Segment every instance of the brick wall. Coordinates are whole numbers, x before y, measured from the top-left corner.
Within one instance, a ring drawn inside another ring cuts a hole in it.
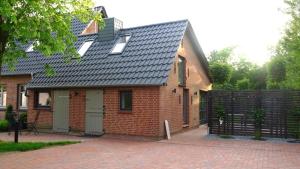
[[[144,136],[158,136],[159,134],[159,98],[159,87],[135,87],[131,88],[106,88],[104,91],[104,104],[106,109],[105,113],[104,122],[104,128],[106,133],[119,134],[133,135]],[[133,106],[131,112],[121,112],[119,108],[119,91],[127,89],[132,90],[133,98]]]
[[[69,109],[69,123],[71,130],[76,131],[84,131],[85,129],[85,101],[86,94],[85,89],[72,89],[70,90]]]
[[[105,133],[116,134],[136,135],[141,136],[159,136],[159,116],[158,112],[159,102],[159,87],[134,87],[130,88],[104,88],[104,95],[105,115],[103,121]],[[76,131],[85,131],[85,89],[70,89],[69,122],[71,130]],[[133,94],[133,107],[131,112],[121,112],[119,108],[119,91],[124,90],[132,90]],[[41,111],[38,123],[40,127],[51,128],[53,119],[53,104],[50,110],[39,110]],[[34,121],[35,116],[37,111],[40,111],[34,109],[34,92],[30,90],[29,95],[29,108],[28,121]],[[53,99],[53,91],[52,93],[52,101]]]
[[[6,85],[7,95],[7,105],[12,104],[14,108],[15,111],[17,107],[17,99],[18,95],[17,92],[17,88],[18,84],[25,84],[29,81],[31,80],[31,76],[25,75],[27,76],[2,76],[1,79],[0,84],[5,85]],[[4,118],[4,110],[0,110],[0,119]]]
[[[171,133],[175,133],[181,131],[183,128],[183,88],[189,89],[189,127],[191,128],[199,125],[199,105],[200,99],[199,90],[205,90],[203,91],[211,90],[211,84],[204,71],[202,66],[198,60],[196,52],[193,48],[188,35],[186,34],[183,39],[182,47],[179,48],[176,56],[171,70],[169,76],[167,83],[165,86],[160,87],[160,97],[159,101],[160,105],[159,107],[160,115],[160,134],[161,136],[165,135],[164,120],[168,120],[169,122]],[[178,61],[178,54],[186,59],[186,87],[178,87],[178,69],[177,65]],[[176,93],[171,92],[176,88]]]
[[[52,121],[53,117],[52,108],[53,108],[52,104],[50,109],[35,109],[34,96],[34,91],[30,90],[28,92],[28,109],[27,118],[28,122],[33,122],[36,116],[36,114],[39,110],[40,112],[40,114],[38,120],[38,126],[41,128],[52,128]],[[53,101],[53,93],[51,93],[52,99]]]

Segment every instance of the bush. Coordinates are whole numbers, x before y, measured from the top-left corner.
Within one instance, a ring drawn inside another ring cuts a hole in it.
[[[27,128],[27,123],[26,125],[27,121],[27,114],[28,113],[24,112],[20,114],[20,124],[24,130],[25,129]]]
[[[249,79],[245,78],[244,79],[238,80],[236,84],[238,89],[241,90],[245,90],[249,89],[250,83]]]
[[[12,105],[8,105],[6,108],[5,117],[5,119],[9,121],[11,118],[12,116],[13,118],[13,106]]]
[[[7,120],[0,120],[0,131],[7,131],[8,129],[9,124]]]
[[[265,113],[263,109],[257,109],[252,112],[252,113],[254,121],[255,127],[254,137],[256,137],[253,139],[259,140],[263,139],[261,138],[262,136],[261,131],[263,122],[264,122]]]

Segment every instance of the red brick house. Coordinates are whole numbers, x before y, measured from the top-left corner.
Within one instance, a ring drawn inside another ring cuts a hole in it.
[[[0,107],[4,110],[5,105],[12,104],[16,110],[28,112],[28,120],[33,121],[36,113],[40,111],[38,123],[39,127],[52,129],[57,132],[79,131],[88,134],[101,134],[106,133],[158,137],[165,136],[164,121],[168,119],[172,133],[178,132],[187,127],[195,127],[199,125],[200,112],[200,91],[207,91],[211,89],[211,79],[208,73],[208,66],[207,61],[197,40],[189,21],[185,20],[128,28],[122,28],[122,22],[114,18],[105,18],[106,27],[99,32],[95,23],[83,24],[74,18],[73,25],[73,32],[78,38],[76,45],[81,56],[81,62],[75,60],[70,63],[65,63],[61,55],[57,55],[47,58],[34,51],[31,44],[24,46],[28,56],[19,60],[15,71],[11,72],[4,66],[1,79]],[[46,77],[43,67],[46,63],[54,67],[56,74],[52,77]]]

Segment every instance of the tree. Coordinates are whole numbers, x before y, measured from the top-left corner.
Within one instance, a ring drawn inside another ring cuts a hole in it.
[[[249,79],[245,78],[242,79],[237,81],[236,86],[237,84],[237,89],[241,90],[245,90],[249,89],[250,85],[250,83]]]
[[[268,65],[268,89],[277,89],[282,88],[283,84],[286,79],[286,63],[284,58],[279,56],[272,58]]]
[[[213,50],[210,54],[208,58],[210,64],[219,63],[230,63],[228,62],[232,59],[232,55],[233,53],[234,47],[229,47],[219,50]]]
[[[250,72],[249,76],[250,84],[249,88],[252,89],[258,90],[265,89],[266,89],[267,85],[267,68],[266,64],[260,67],[256,67],[251,71]]]
[[[286,13],[291,16],[291,20],[290,20],[283,36],[279,42],[276,49],[275,55],[272,59],[271,65],[272,64],[274,64],[272,62],[277,62],[278,58],[282,59],[285,63],[285,65],[280,65],[281,67],[285,66],[285,75],[284,73],[285,79],[278,85],[281,86],[284,84],[284,88],[287,88],[300,89],[300,72],[299,74],[300,66],[300,40],[299,36],[300,32],[300,13],[299,9],[300,5],[300,0],[285,0],[285,1],[288,6]],[[272,81],[267,85],[272,84],[277,83],[276,81]]]
[[[213,80],[215,84],[224,84],[228,82],[230,80],[232,72],[232,67],[230,65],[226,64],[219,63],[215,63],[210,66],[210,70]]]
[[[93,5],[92,0],[35,0],[37,1],[29,0],[1,0],[0,3],[0,76],[1,74],[1,69],[3,64],[7,64],[11,70],[17,62],[18,58],[22,57],[26,57],[26,53],[22,50],[21,45],[27,44],[32,42],[36,51],[40,52],[45,56],[50,56],[55,53],[62,53],[66,62],[70,61],[72,57],[80,58],[74,46],[74,41],[76,40],[76,36],[72,34],[71,27],[72,19],[75,17],[83,22],[87,22],[93,19],[97,22],[99,26],[103,26],[104,24],[101,14],[90,9]],[[45,65],[46,71],[47,73],[53,72],[50,65]]]

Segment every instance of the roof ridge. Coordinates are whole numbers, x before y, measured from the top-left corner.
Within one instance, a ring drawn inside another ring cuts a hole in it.
[[[181,20],[171,21],[158,23],[145,25],[140,26],[136,26],[127,28],[123,28],[120,30],[126,30],[135,29],[147,27],[159,25],[171,24],[174,23],[185,22],[189,22],[189,20],[188,19],[185,19]]]

